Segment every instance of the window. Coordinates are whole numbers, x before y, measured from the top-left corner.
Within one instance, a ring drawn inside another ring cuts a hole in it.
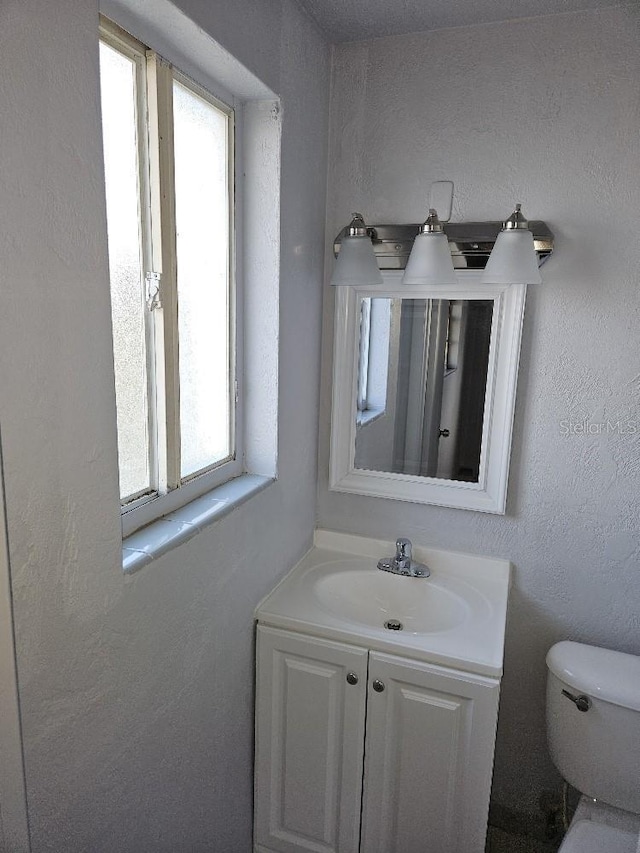
[[[371,346],[371,297],[362,298],[361,304],[358,373],[357,412],[363,412],[370,408],[370,401],[368,396],[369,376],[369,357]]]
[[[390,339],[392,323],[392,300],[384,297],[362,297],[360,305],[360,328],[358,358],[357,415],[357,424],[361,426],[370,422],[384,414],[387,406],[389,361],[390,355]]]
[[[234,166],[234,114],[231,108],[217,100],[153,52],[110,23],[101,26],[100,65],[120,481],[123,512],[135,520],[127,525],[131,530],[170,511],[242,472],[236,369],[236,290],[234,278]]]

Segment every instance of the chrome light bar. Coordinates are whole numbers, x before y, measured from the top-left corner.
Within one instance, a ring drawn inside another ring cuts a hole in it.
[[[477,222],[445,223],[443,227],[449,243],[455,269],[484,269],[498,235],[503,227],[503,222],[502,221]],[[416,224],[404,225],[378,225],[367,227],[367,232],[372,239],[373,248],[379,268],[389,270],[405,269],[415,238],[418,234],[420,226]],[[528,225],[534,236],[534,245],[540,267],[553,252],[554,244],[554,235],[544,221],[529,220]],[[338,256],[342,238],[347,235],[348,227],[342,229],[334,241],[334,255]]]

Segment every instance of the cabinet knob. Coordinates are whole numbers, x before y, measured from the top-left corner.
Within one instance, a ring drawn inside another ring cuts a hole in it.
[[[384,691],[385,689],[385,683],[378,679],[375,679],[372,684],[374,691],[378,692],[379,693]]]
[[[358,682],[358,675],[354,672],[351,671],[347,673],[346,678],[348,684],[352,685],[356,685]]]

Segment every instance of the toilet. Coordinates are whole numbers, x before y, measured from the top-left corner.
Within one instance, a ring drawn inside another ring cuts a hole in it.
[[[640,853],[640,657],[574,642],[564,641],[553,646],[547,654],[547,736],[552,759],[563,777],[582,794],[578,807],[560,849],[562,853]]]

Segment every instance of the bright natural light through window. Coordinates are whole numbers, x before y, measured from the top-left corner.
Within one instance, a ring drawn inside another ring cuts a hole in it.
[[[100,45],[109,256],[118,420],[118,434],[121,493],[126,497],[148,491],[150,487],[147,354],[145,323],[145,307],[141,283],[144,279],[139,208],[139,170],[136,119],[136,78],[134,61],[104,44]]]
[[[230,426],[229,291],[229,229],[227,116],[175,80],[173,90],[177,243],[177,281],[179,310],[180,420],[182,441],[181,474],[185,477],[229,456],[231,451]]]
[[[114,26],[101,30],[100,59],[104,150],[121,499],[124,510],[136,510],[182,488],[187,500],[240,473],[236,440],[235,324],[237,317],[233,271],[233,112],[153,53]],[[156,516],[166,511],[157,507]]]
[[[390,330],[392,322],[392,299],[382,297],[364,297],[360,304],[360,327],[358,363],[357,423],[362,424],[384,413],[387,404],[389,360],[390,354]]]

